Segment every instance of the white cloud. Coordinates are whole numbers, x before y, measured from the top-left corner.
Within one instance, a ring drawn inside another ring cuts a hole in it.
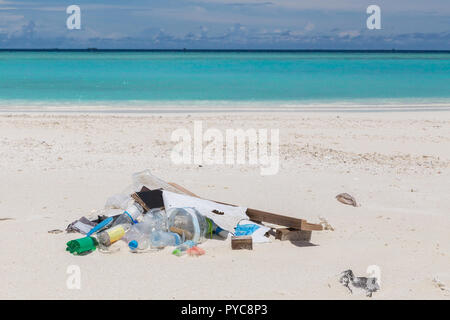
[[[4,7],[0,7],[0,11],[13,10],[19,9],[17,7],[9,6],[10,5],[14,5],[14,3],[13,2],[0,0],[0,5],[8,5]]]
[[[20,21],[24,19],[24,16],[15,14],[3,13],[0,12],[0,25],[8,25],[15,22]]]
[[[305,31],[311,31],[315,29],[315,25],[312,23],[310,22],[309,21],[305,27]]]
[[[348,11],[360,11],[365,14],[365,10],[371,3],[367,1],[355,0],[279,0],[267,0],[274,6],[300,10],[325,10]],[[376,4],[380,6],[382,10],[385,10],[389,12],[404,12],[408,11],[431,12],[450,13],[450,7],[448,4],[448,0],[430,0],[426,1],[416,0],[398,0],[394,1],[390,0],[377,0]],[[225,4],[242,4],[240,5],[251,4],[256,5],[261,4],[265,0],[193,0],[190,2],[195,2]]]
[[[354,38],[360,35],[361,34],[360,32],[355,30],[350,30],[352,31],[343,31],[338,33],[338,36],[341,38]]]

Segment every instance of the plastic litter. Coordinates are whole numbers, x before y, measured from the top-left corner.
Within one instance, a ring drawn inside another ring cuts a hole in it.
[[[96,239],[93,237],[85,237],[80,239],[72,240],[66,243],[67,247],[66,250],[75,255],[86,254],[95,250],[98,244]]]
[[[260,228],[258,225],[254,224],[239,224],[235,229],[235,236],[242,236],[249,235],[253,234],[256,230]]]
[[[165,248],[167,246],[177,246],[181,244],[184,240],[184,238],[178,234],[173,232],[167,232],[158,230],[151,233],[150,241],[151,245],[152,248],[159,249]]]
[[[90,220],[83,216],[79,219],[69,224],[66,229],[66,232],[78,232],[83,234],[87,234],[91,229],[97,225],[97,223]]]
[[[125,210],[133,201],[133,199],[129,196],[131,195],[123,194],[117,194],[108,198],[106,202],[105,207],[107,209],[120,209]]]
[[[251,236],[253,243],[267,243],[272,241],[269,238],[265,236],[268,231],[269,233],[270,228],[266,226],[255,223],[249,220],[243,220],[236,226],[234,235],[239,237],[246,236]]]
[[[97,238],[100,245],[107,247],[114,243],[115,242],[121,239],[130,228],[130,224],[121,224],[112,227],[101,232],[97,234]]]
[[[177,233],[185,238],[185,239],[194,241],[196,243],[201,243],[205,241],[208,237],[211,238],[214,231],[213,221],[209,219],[200,214],[195,208],[173,208],[168,211],[169,218],[169,230],[173,232]]]
[[[150,244],[150,239],[151,233],[157,230],[167,231],[167,218],[164,210],[152,209],[151,211],[144,215],[141,222],[133,225],[131,227],[124,236],[123,239],[128,245],[129,249],[133,252],[144,252],[149,248]]]
[[[155,176],[148,169],[143,171],[132,174],[133,185],[126,190],[130,193],[140,191],[144,186],[151,190],[162,189],[177,193],[181,193],[180,191],[166,182]]]
[[[98,224],[89,231],[86,235],[86,236],[90,236],[95,233],[100,231],[103,229],[108,227],[113,221],[114,220],[113,217],[109,217]]]
[[[187,250],[195,246],[196,245],[192,240],[188,240],[183,243],[177,246],[172,252],[172,254],[177,256],[181,256],[185,254]]]
[[[135,203],[134,203],[130,205],[129,205],[125,211],[113,222],[112,226],[118,225],[121,224],[128,224],[132,225],[133,224],[138,223],[138,219],[140,218],[144,211],[144,210],[139,204]]]
[[[190,256],[197,257],[205,254],[205,250],[196,246],[192,247],[187,250],[187,254]]]
[[[302,220],[242,207],[220,203],[215,201],[202,199],[186,189],[174,183],[168,183],[152,175],[148,169],[134,174],[132,184],[127,191],[109,197],[103,209],[92,211],[98,215],[97,219],[93,220],[83,217],[67,226],[66,232],[78,232],[86,235],[86,237],[69,241],[66,250],[75,255],[84,255],[97,250],[104,253],[113,253],[118,251],[125,243],[131,252],[137,253],[158,250],[168,247],[174,247],[172,254],[178,256],[188,255],[197,257],[205,254],[205,250],[197,246],[208,239],[217,238],[227,238],[231,235],[250,235],[253,243],[271,242],[266,235],[270,229],[261,223],[266,222],[282,225],[286,222],[290,227],[300,229],[304,226],[318,230],[319,225],[308,224]],[[365,279],[351,277],[352,274],[347,274],[348,283],[362,283]],[[261,221],[258,225],[253,221]]]

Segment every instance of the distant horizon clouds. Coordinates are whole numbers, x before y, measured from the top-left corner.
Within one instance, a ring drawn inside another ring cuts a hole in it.
[[[364,0],[301,0],[120,0],[98,0],[94,1],[80,0],[0,0],[0,49],[21,48],[25,49],[42,48],[72,49],[94,47],[101,49],[293,49],[365,49],[450,50],[450,0],[399,0],[395,1],[383,0],[368,1]],[[65,24],[69,16],[65,11],[72,4],[81,8],[81,28],[68,29]],[[371,4],[381,8],[381,28],[368,29],[367,22],[369,15],[366,11]]]

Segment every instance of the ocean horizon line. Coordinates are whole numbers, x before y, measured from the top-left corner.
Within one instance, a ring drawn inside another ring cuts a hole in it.
[[[256,53],[260,52],[262,53],[266,52],[271,53],[284,53],[282,52],[293,53],[297,52],[300,53],[321,53],[319,52],[328,53],[450,53],[450,50],[435,50],[393,49],[190,49],[186,48],[176,49],[132,49],[122,48],[118,49],[108,48],[77,48],[73,49],[65,48],[0,48],[0,52],[198,52],[202,53],[209,52],[247,52]]]

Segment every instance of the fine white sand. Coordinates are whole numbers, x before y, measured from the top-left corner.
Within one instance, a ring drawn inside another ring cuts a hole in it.
[[[293,299],[369,299],[360,294],[351,295],[338,281],[338,273],[350,268],[359,276],[367,276],[366,270],[369,265],[379,265],[381,272],[381,288],[371,299],[450,299],[450,112],[385,112],[381,113],[316,113],[152,114],[104,115],[62,114],[0,114],[0,230],[1,234],[0,267],[0,299],[80,298],[143,299],[236,299],[244,298]],[[86,256],[73,256],[65,251],[65,243],[80,234],[49,234],[49,230],[62,229],[81,216],[94,216],[93,210],[102,208],[108,196],[120,192],[130,184],[132,172],[148,169],[165,180],[177,182],[203,197],[298,217],[317,224],[320,216],[325,217],[335,230],[314,232],[312,238],[314,246],[300,247],[289,241],[255,245],[253,251],[232,251],[229,242],[210,240],[203,244],[207,255],[197,258],[172,256],[169,249],[155,253],[133,254],[120,244],[121,251],[109,255],[96,252]],[[172,130],[182,127],[192,131],[194,120],[203,120],[203,128],[231,129],[246,128],[280,128],[280,168],[277,175],[261,176],[258,166],[232,165],[173,165],[169,155],[175,143],[170,141]],[[67,268],[72,265],[79,266],[81,271],[81,290],[67,288]],[[352,194],[362,206],[356,208],[339,203],[334,197],[341,192]]]

